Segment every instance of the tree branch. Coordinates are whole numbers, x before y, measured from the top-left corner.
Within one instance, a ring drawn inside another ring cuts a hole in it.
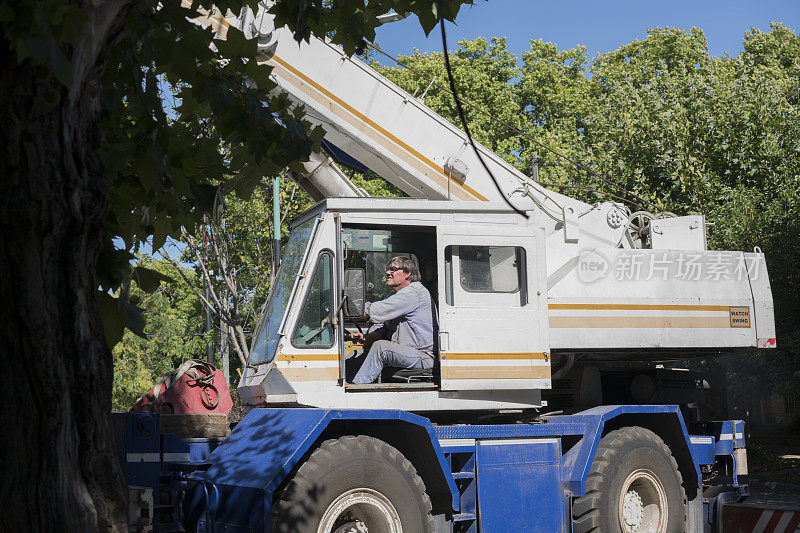
[[[233,321],[229,314],[226,312],[222,306],[218,309],[194,286],[179,266],[173,259],[163,252],[159,252],[162,257],[175,267],[181,277],[193,292],[209,310],[213,313],[216,318],[225,321],[226,327],[237,334],[233,334],[229,331],[225,333],[232,342],[239,358],[243,365],[245,365],[249,352],[241,326]],[[197,251],[192,242],[192,248],[196,256],[200,256]],[[207,271],[204,265],[200,265],[207,277]],[[210,286],[210,279],[206,277],[206,279]],[[215,298],[215,302],[220,303],[219,300]],[[215,294],[211,289],[210,291],[214,296]]]
[[[297,188],[297,182],[293,182],[293,188],[292,192],[281,219],[281,224],[283,224],[288,214],[290,208],[294,200]]]
[[[222,277],[233,298],[236,299],[236,293],[237,295],[235,284],[230,278],[228,270],[228,261],[222,261],[221,253],[217,243],[217,233],[215,230],[215,225],[213,224],[209,226],[211,230],[211,241],[215,255],[217,259],[217,264],[221,271]]]
[[[177,263],[170,257],[162,252],[159,252],[163,258],[175,267],[179,274],[189,287],[195,294],[214,314],[217,318],[221,318],[219,314],[215,308],[191,282]]]
[[[222,318],[229,325],[233,325],[234,322],[224,309],[215,291],[206,265],[201,256],[192,236],[182,228],[182,233],[187,243],[192,250],[202,271],[203,276],[207,283],[211,297],[216,305],[218,311],[217,316]]]

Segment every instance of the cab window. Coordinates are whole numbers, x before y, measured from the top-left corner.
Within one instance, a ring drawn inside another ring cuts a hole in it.
[[[520,266],[524,264],[524,250],[518,247],[500,246],[471,246],[461,245],[460,250],[460,281],[463,289],[469,292],[483,292],[514,293],[520,290],[521,274]]]
[[[420,228],[407,229],[397,228],[358,227],[359,228],[343,227],[342,232],[345,255],[344,268],[363,268],[365,272],[365,299],[371,302],[383,300],[393,292],[386,284],[385,269],[393,256],[412,257],[418,264],[424,279],[426,262],[419,252],[431,247],[430,255],[434,254],[433,243],[431,232],[425,232]],[[435,267],[435,261],[428,261],[431,267]]]
[[[284,318],[292,291],[316,223],[317,218],[310,218],[293,229],[288,242],[284,250],[282,260],[278,270],[275,282],[270,291],[268,299],[263,308],[254,336],[254,342],[250,356],[249,364],[253,365],[273,361],[280,338],[278,331]]]
[[[445,246],[445,296],[448,305],[463,307],[490,305],[520,307],[528,304],[526,281],[526,256],[524,248],[513,246],[465,245]]]
[[[416,255],[408,252],[389,252],[355,251],[350,254],[346,263],[346,268],[363,268],[365,271],[365,294],[366,300],[371,302],[383,300],[389,296],[393,291],[386,284],[386,274],[385,269],[392,257],[397,256],[406,257],[410,257],[417,261]]]
[[[295,331],[292,337],[292,344],[297,347],[329,347],[333,345],[334,333],[332,313],[334,309],[332,280],[333,276],[333,263],[332,256],[328,251],[320,254],[316,265]]]

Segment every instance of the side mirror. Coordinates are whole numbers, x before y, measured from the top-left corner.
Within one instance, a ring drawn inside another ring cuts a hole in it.
[[[356,318],[360,317],[364,314],[365,300],[365,273],[364,269],[346,269],[344,273],[344,295],[346,299],[344,303],[344,313],[347,318]]]

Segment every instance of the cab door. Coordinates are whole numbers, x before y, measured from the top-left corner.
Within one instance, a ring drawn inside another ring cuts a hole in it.
[[[543,229],[526,226],[487,226],[465,224],[456,226],[441,226],[437,228],[437,248],[439,271],[439,339],[441,390],[541,389],[550,387],[550,370],[547,320],[545,252]]]

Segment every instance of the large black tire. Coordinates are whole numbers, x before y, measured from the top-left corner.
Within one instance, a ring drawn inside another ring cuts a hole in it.
[[[349,533],[359,531],[356,520],[364,522],[370,532],[377,531],[388,533],[425,533],[433,531],[432,505],[423,482],[412,465],[397,449],[377,438],[363,436],[347,436],[323,442],[299,469],[290,481],[275,505],[273,530],[280,533],[299,532]]]
[[[573,500],[573,529],[575,533],[596,532],[677,533],[685,530],[686,518],[686,498],[677,464],[669,449],[660,437],[651,431],[640,427],[627,427],[610,432],[601,439],[587,479],[587,495]]]

